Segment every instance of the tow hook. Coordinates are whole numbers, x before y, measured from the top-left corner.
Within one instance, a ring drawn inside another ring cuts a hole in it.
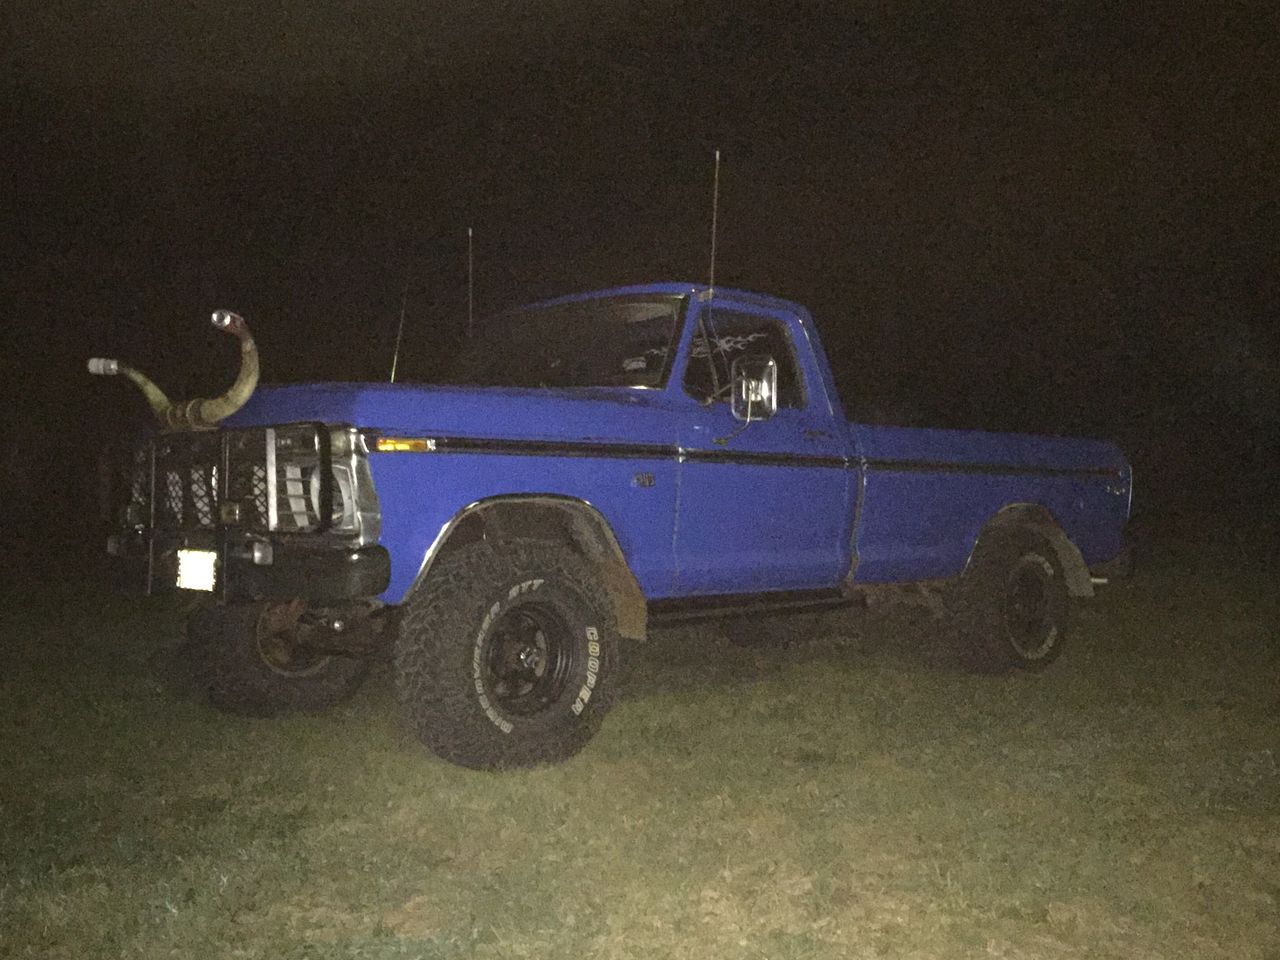
[[[258,646],[260,654],[268,664],[282,669],[292,662],[298,639],[296,629],[299,620],[306,608],[306,600],[295,598],[287,602],[268,604],[258,621]]]
[[[277,635],[290,630],[295,626],[307,607],[306,601],[301,598],[295,598],[286,602],[268,605],[260,621],[260,627],[266,635]]]

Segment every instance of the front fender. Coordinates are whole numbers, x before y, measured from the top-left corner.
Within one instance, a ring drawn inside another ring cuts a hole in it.
[[[382,543],[391,555],[390,583],[381,599],[389,603],[401,603],[453,523],[470,508],[497,498],[530,497],[561,498],[586,504],[601,518],[644,596],[651,599],[669,595],[673,588],[674,475],[660,473],[675,466],[643,459],[603,459],[426,452],[370,453],[370,466],[382,513]],[[639,471],[647,471],[657,478],[651,485],[638,485],[634,479]]]

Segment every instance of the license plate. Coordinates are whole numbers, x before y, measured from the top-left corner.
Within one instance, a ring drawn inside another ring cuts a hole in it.
[[[179,549],[177,553],[178,565],[176,586],[181,589],[195,590],[209,592],[213,591],[215,586],[217,552],[208,550]]]

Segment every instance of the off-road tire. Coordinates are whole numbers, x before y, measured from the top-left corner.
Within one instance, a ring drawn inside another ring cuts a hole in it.
[[[1069,593],[1059,556],[1044,536],[1029,528],[1012,527],[985,533],[977,545],[969,567],[949,595],[958,655],[963,665],[982,673],[1003,673],[1017,669],[1040,672],[1057,658],[1067,637],[1069,622]]]
[[[446,760],[475,769],[498,770],[562,761],[577,753],[598,730],[613,701],[619,654],[616,620],[609,594],[594,567],[565,545],[535,539],[470,544],[442,557],[407,598],[394,653],[397,690],[412,730],[431,751]]]
[[[264,651],[261,623],[265,605],[256,603],[227,606],[212,606],[194,612],[188,622],[188,638],[185,650],[198,685],[205,690],[212,705],[226,712],[245,716],[268,717],[297,712],[323,712],[353,696],[369,671],[367,659],[326,655],[300,656],[292,662],[274,662]]]

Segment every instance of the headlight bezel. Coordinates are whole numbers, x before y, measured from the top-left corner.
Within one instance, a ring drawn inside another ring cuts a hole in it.
[[[304,423],[265,427],[266,464],[266,532],[280,536],[313,536],[323,534],[341,536],[360,546],[376,543],[380,534],[380,512],[363,439],[356,428],[346,425]]]

